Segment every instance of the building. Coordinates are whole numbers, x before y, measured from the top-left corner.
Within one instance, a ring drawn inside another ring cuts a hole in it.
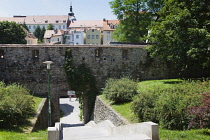
[[[47,26],[50,24],[52,24],[54,28],[54,29],[58,29],[67,30],[69,26],[72,21],[76,20],[75,16],[74,15],[72,6],[70,4],[70,13],[67,14],[69,15],[52,15],[34,16],[22,16],[4,17],[0,17],[0,21],[7,21],[11,22],[13,21],[17,23],[18,24],[26,24],[28,28],[30,33],[33,33],[38,25],[39,26],[41,27],[39,28],[43,28],[47,29]]]
[[[92,29],[88,29],[86,33],[86,44],[91,44],[98,45],[102,44],[102,35],[100,30],[95,28],[90,28]]]
[[[70,30],[66,32],[65,37],[65,44],[74,45],[81,45],[85,44],[85,34],[83,30],[79,31],[74,30]]]
[[[108,20],[104,19],[103,22],[103,44],[106,45],[110,43],[111,42],[116,42],[115,40],[111,38],[112,35],[114,31],[118,26],[119,22],[119,20]]]
[[[68,29],[72,30],[76,30],[79,31],[84,30],[85,33],[88,29],[95,27],[93,28],[95,28],[99,30],[102,30],[103,28],[103,21],[101,20],[79,20],[71,22]]]
[[[55,29],[57,30],[46,30],[45,34],[44,35],[44,42],[47,44],[63,44],[64,40],[64,31],[60,29]]]

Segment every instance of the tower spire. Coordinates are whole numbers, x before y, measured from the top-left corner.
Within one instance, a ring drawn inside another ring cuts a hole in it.
[[[67,15],[71,16],[74,16],[72,5],[72,2],[70,0],[70,13]]]

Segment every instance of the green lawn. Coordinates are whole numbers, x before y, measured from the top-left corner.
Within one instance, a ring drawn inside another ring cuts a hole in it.
[[[162,129],[160,127],[159,131],[159,135],[161,140],[210,140],[210,130],[206,129],[193,130],[185,131],[177,131]],[[167,80],[155,80],[143,81],[138,83],[138,93],[151,91],[155,91],[157,89],[164,89],[172,87],[175,84],[182,82],[184,80],[176,79],[171,79]],[[108,104],[112,106],[111,107],[124,117],[131,123],[138,123],[138,120],[133,113],[130,108],[131,103],[126,103],[118,105],[113,105],[110,101],[106,100],[104,96],[100,94],[100,98]]]
[[[1,131],[0,131],[0,140],[46,140],[47,138],[47,131],[43,131],[33,132],[30,134],[26,134],[18,132]]]
[[[29,134],[27,134],[23,133],[21,129],[25,129],[23,128],[27,127],[25,126],[22,128],[22,126],[17,130],[0,130],[0,140],[46,140],[47,138],[47,130],[42,130],[37,132],[33,132]],[[35,108],[36,111],[43,98],[37,97],[34,96]]]

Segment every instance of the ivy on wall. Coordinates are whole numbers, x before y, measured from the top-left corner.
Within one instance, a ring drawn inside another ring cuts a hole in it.
[[[76,91],[76,95],[78,99],[79,97],[79,101],[81,105],[81,109],[83,108],[84,98],[88,99],[88,106],[89,120],[94,107],[96,96],[99,93],[97,88],[96,85],[96,81],[94,76],[90,68],[84,63],[81,64],[77,66],[74,65],[72,59],[72,54],[71,49],[67,49],[66,52],[66,54],[65,69],[67,76],[68,83],[71,89],[72,90]]]

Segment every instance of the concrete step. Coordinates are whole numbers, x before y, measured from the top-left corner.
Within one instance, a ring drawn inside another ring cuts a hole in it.
[[[131,135],[127,135],[113,136],[98,137],[92,138],[86,138],[83,140],[150,140],[152,139],[147,136],[148,135],[143,134],[135,134]]]
[[[107,129],[102,127],[97,128],[93,128],[86,126],[82,126],[84,127],[76,127],[64,128],[63,131],[63,140],[74,140],[91,139],[100,138],[110,136],[110,135]]]

